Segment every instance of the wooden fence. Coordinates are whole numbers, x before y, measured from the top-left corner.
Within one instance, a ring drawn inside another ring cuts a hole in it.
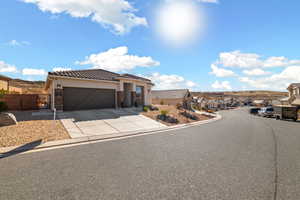
[[[50,102],[50,95],[44,94],[5,94],[1,100],[2,101],[4,101],[7,105],[9,110],[37,110],[41,108],[49,108]]]

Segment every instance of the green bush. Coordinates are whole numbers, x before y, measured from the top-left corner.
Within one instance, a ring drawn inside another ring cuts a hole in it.
[[[164,101],[162,99],[160,102],[160,105],[164,105]]]
[[[3,112],[8,110],[8,107],[6,103],[4,102],[0,102],[0,112]]]
[[[162,116],[167,116],[168,112],[167,110],[161,110],[160,113]]]
[[[149,107],[145,106],[144,105],[143,110],[144,112],[148,112],[149,111]]]

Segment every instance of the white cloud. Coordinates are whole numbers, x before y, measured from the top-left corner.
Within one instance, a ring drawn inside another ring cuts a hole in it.
[[[198,2],[207,3],[219,3],[219,1],[217,0],[197,0]]]
[[[148,67],[157,66],[161,64],[159,62],[154,60],[150,57],[141,57],[134,55],[129,55],[128,53],[128,49],[125,45],[121,47],[114,48],[107,50],[109,51],[99,53],[97,54],[93,54],[87,57],[85,61],[77,61],[76,64],[85,65],[92,65],[94,69],[95,68],[99,68],[107,70],[116,72],[120,71],[129,70],[133,69],[137,67]]]
[[[12,40],[7,43],[9,46],[21,46],[30,45],[31,43],[27,41],[22,41]]]
[[[13,65],[8,64],[3,61],[0,60],[0,72],[2,73],[9,72],[14,73],[18,72],[16,67]]]
[[[224,68],[219,68],[216,64],[212,64],[211,66],[212,72],[209,73],[216,75],[214,76],[219,77],[229,77],[237,75],[233,72],[234,71],[223,69]]]
[[[181,76],[173,74],[163,75],[165,74],[156,73],[154,73],[149,76],[145,76],[145,78],[147,78],[151,80],[155,85],[154,89],[194,89],[198,87],[198,84],[192,81],[188,80],[187,80]]]
[[[55,67],[51,70],[56,71],[69,71],[73,69],[69,68],[59,67]]]
[[[293,83],[294,82],[300,82],[300,66],[291,66],[286,68],[280,73],[275,74],[269,77],[267,77],[256,79],[251,79],[248,77],[243,77],[239,78],[240,81],[249,85],[255,88],[263,89],[280,90],[285,90],[289,84]]]
[[[25,68],[22,70],[22,74],[25,75],[45,75],[48,73],[43,69],[35,69],[29,68]]]
[[[231,52],[224,52],[220,53],[218,61],[215,63],[222,65],[226,67],[247,68],[258,68],[279,67],[286,67],[298,64],[300,64],[300,60],[290,60],[287,58],[282,56],[278,57],[269,57],[265,59],[262,58],[262,56],[254,53],[242,53],[239,51],[233,51]]]
[[[53,14],[66,13],[73,17],[82,18],[91,18],[91,20],[100,24],[105,28],[112,30],[115,34],[123,34],[129,32],[133,27],[142,25],[147,27],[147,21],[144,17],[139,17],[134,14],[137,10],[133,7],[129,1],[123,0],[21,0],[27,3],[33,3],[37,5],[41,11],[45,12],[47,11]]]
[[[259,68],[254,68],[256,69],[247,70],[243,70],[243,73],[250,76],[259,76],[271,74],[271,72],[265,71]]]
[[[212,88],[220,90],[231,90],[232,88],[229,81],[225,81],[219,82],[218,80],[214,82],[211,86]]]

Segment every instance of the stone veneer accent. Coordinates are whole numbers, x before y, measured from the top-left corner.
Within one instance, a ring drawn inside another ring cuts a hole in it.
[[[117,107],[121,108],[123,106],[125,105],[122,105],[124,101],[124,91],[117,91]]]
[[[136,93],[137,92],[133,91],[131,93],[131,105],[134,106],[135,106],[136,100]]]
[[[62,111],[63,109],[63,89],[55,89],[55,102],[54,100],[55,104],[54,107],[55,107],[57,111]]]

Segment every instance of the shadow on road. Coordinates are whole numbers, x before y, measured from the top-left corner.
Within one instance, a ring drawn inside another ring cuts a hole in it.
[[[0,153],[0,159],[15,155],[20,153],[28,151],[34,149],[34,148],[42,143],[42,139],[38,140],[25,144],[14,149],[4,153]]]

